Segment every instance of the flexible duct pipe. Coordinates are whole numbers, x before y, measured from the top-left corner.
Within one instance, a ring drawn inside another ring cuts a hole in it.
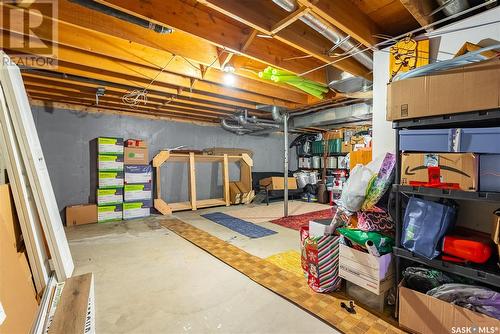
[[[230,124],[228,119],[221,119],[221,121],[220,123],[222,128],[227,131],[231,132],[238,135],[242,135],[250,133],[253,130],[246,129],[243,127],[237,124]]]
[[[357,46],[357,44],[350,39],[345,40],[346,35],[336,28],[322,20],[312,13],[307,13],[300,17],[300,20],[321,34],[336,45],[344,40],[340,45],[339,48],[347,52],[352,52],[354,53],[361,50]],[[370,55],[365,52],[353,55],[353,57],[370,70],[373,69],[373,61]],[[297,9],[297,6],[295,0],[273,0],[273,2],[285,10],[291,12]]]

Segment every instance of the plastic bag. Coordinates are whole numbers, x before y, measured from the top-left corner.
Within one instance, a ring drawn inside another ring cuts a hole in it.
[[[500,293],[494,291],[484,287],[462,284],[445,284],[435,288],[427,292],[427,295],[429,295],[444,301],[481,313],[485,314],[496,319],[500,319]]]
[[[372,241],[377,249],[380,255],[386,254],[392,252],[392,248],[394,245],[394,239],[377,232],[367,232],[356,229],[342,228],[338,228],[336,231],[354,243],[364,247],[368,240]]]
[[[340,200],[340,205],[346,209],[352,212],[359,211],[365,199],[368,187],[373,180],[376,175],[371,169],[366,166],[360,165],[356,165],[352,170],[349,177],[344,186],[342,192]]]
[[[428,268],[414,267],[407,267],[403,272],[403,276],[407,287],[413,290],[418,291],[422,293],[426,293],[430,290],[444,284],[449,283],[454,283],[453,279],[442,272],[438,270]]]

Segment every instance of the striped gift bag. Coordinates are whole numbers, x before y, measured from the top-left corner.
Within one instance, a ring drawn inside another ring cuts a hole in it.
[[[309,286],[316,292],[328,292],[336,290],[341,286],[341,279],[339,276],[339,236],[310,237],[308,231],[308,226],[303,226],[300,231],[301,238],[302,262],[302,267],[307,278]]]

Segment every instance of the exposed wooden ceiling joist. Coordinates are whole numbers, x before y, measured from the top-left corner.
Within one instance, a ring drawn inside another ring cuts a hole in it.
[[[257,1],[254,6],[249,6],[247,2],[243,1],[225,0],[201,0],[200,3],[212,9],[267,35],[273,35],[274,39],[293,48],[308,54],[321,61],[327,63],[334,61],[336,59],[327,55],[328,51],[334,44],[307,27],[300,29],[300,25],[291,24],[281,29],[273,34],[273,25],[280,22],[279,15],[283,15],[283,11],[275,5],[271,3],[261,1]],[[344,60],[337,62],[335,66],[352,74],[371,78],[371,72],[353,58],[349,58]],[[268,17],[261,14],[266,13]]]
[[[216,16],[203,10],[201,5],[196,6],[180,0],[151,0],[144,2],[121,0],[107,0],[102,2],[111,7],[172,27],[199,37],[220,47],[224,47],[237,54],[241,47],[253,30],[243,25]],[[243,54],[270,65],[278,67],[297,73],[301,73],[321,65],[323,62],[313,58],[296,58],[305,56],[306,54],[274,39],[262,38],[255,38]],[[326,74],[322,71],[316,71],[307,77],[319,82],[326,82]]]
[[[260,87],[260,83],[252,80],[238,82],[239,89],[230,88],[204,81],[199,81],[192,87],[190,79],[186,77],[165,71],[161,72],[157,69],[93,53],[87,52],[62,45],[58,45],[58,57],[59,61],[58,70],[66,73],[70,73],[68,67],[78,68],[82,70],[86,67],[87,72],[80,72],[78,75],[93,77],[97,73],[110,72],[114,75],[129,79],[128,84],[137,87],[146,87],[152,79],[156,78],[155,83],[161,83],[187,90],[195,91],[205,95],[205,93],[249,101],[262,104],[275,104],[285,107],[289,107],[297,103],[297,101],[289,102],[271,97],[275,91],[273,88],[269,88],[269,96],[259,94],[251,93],[251,91],[257,91],[262,93],[267,87]],[[11,34],[3,32],[3,40],[22,39],[19,35]],[[302,103],[307,103],[307,98],[305,94],[302,94],[303,99]],[[207,74],[213,76],[219,75],[215,71]],[[35,67],[43,68],[44,64],[40,65],[34,64]],[[293,97],[293,93],[286,96]]]
[[[218,123],[213,122],[202,119],[193,118],[187,118],[176,116],[168,116],[161,112],[145,111],[134,111],[124,108],[117,108],[92,106],[77,104],[71,101],[69,102],[59,102],[55,101],[51,98],[34,98],[30,97],[30,102],[31,106],[38,106],[50,109],[57,109],[68,110],[83,114],[92,113],[117,114],[115,115],[128,116],[156,120],[164,120],[188,123],[202,125],[207,125],[216,126]]]
[[[433,22],[433,16],[428,16],[433,10],[435,6],[433,0],[400,0],[405,7],[415,19],[422,27],[429,25]]]
[[[366,46],[372,46],[378,42],[374,36],[383,32],[380,27],[365,14],[356,7],[348,0],[323,1],[311,0],[297,0],[300,4],[309,8],[324,19],[328,21],[333,25],[354,38]]]

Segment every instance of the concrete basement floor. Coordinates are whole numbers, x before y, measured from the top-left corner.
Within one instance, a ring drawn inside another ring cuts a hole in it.
[[[91,272],[95,274],[96,311],[96,330],[99,333],[339,333],[337,331],[308,313],[258,284],[182,238],[162,227],[159,223],[161,216],[153,216],[149,218],[116,223],[94,224],[75,227],[66,230],[76,268],[75,275]],[[254,255],[265,257],[287,250],[299,249],[298,232],[265,221],[280,216],[282,203],[273,203],[268,207],[259,205],[223,207],[177,213],[176,217],[235,245]],[[232,215],[245,217],[279,233],[274,235],[257,239],[248,238],[203,218],[200,214],[216,211],[231,212]],[[323,205],[291,201],[290,214],[296,214],[328,208]]]

